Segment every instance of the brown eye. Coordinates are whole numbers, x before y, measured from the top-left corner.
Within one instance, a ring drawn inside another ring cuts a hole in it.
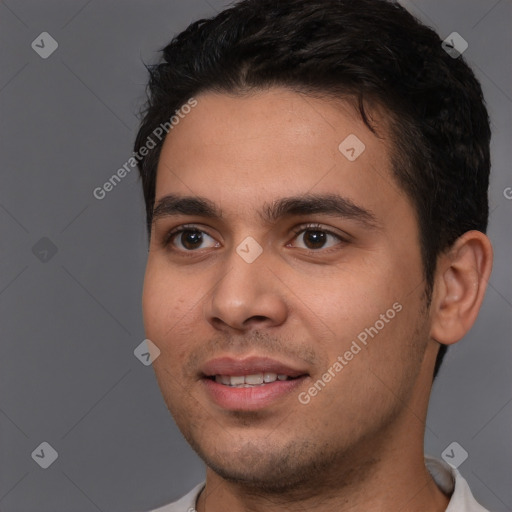
[[[191,252],[195,250],[205,248],[201,245],[211,239],[214,243],[210,247],[216,246],[213,238],[203,231],[196,228],[182,227],[169,233],[164,242],[164,247],[172,246],[172,250],[187,252]]]
[[[308,249],[319,249],[323,247],[326,242],[328,236],[325,232],[319,231],[308,230],[304,231],[303,240],[306,245]]]
[[[320,249],[328,249],[347,241],[339,235],[318,225],[309,225],[300,227],[295,232],[295,238],[302,241],[302,245],[297,247],[309,250],[316,251]],[[327,246],[329,240],[334,240],[334,242]]]
[[[178,239],[181,243],[183,247],[189,250],[197,249],[201,244],[203,240],[203,236],[200,231],[190,230],[185,230],[180,233],[180,235]]]

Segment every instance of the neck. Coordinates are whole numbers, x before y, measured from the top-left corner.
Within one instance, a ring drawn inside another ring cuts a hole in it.
[[[449,499],[439,490],[425,466],[422,442],[419,449],[406,443],[398,447],[388,436],[388,445],[376,456],[370,452],[376,446],[368,447],[365,454],[361,454],[357,462],[352,458],[350,463],[346,458],[344,464],[334,465],[329,472],[318,476],[314,481],[305,482],[298,489],[291,489],[279,494],[241,484],[226,481],[208,467],[207,471],[206,487],[199,497],[196,508],[198,512],[223,512],[227,510],[235,510],[239,512],[304,512],[344,512],[358,510],[369,512],[405,511],[410,512],[444,512],[448,505]]]

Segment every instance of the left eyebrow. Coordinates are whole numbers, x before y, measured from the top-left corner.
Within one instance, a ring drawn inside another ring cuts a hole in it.
[[[307,195],[287,197],[275,201],[270,205],[266,206],[260,215],[265,222],[272,223],[281,217],[298,216],[317,214],[325,215],[358,221],[366,227],[372,229],[381,228],[374,213],[369,210],[359,206],[349,199],[336,194],[305,194]]]
[[[374,213],[369,210],[359,206],[349,199],[336,194],[306,194],[304,195],[281,198],[265,205],[259,213],[260,218],[266,223],[274,223],[281,218],[295,216],[302,216],[316,214],[325,215],[357,221],[369,229],[377,229],[381,228]],[[183,196],[171,194],[159,199],[153,211],[153,223],[160,218],[180,215],[197,216],[216,219],[223,219],[223,212],[210,200],[200,196]]]

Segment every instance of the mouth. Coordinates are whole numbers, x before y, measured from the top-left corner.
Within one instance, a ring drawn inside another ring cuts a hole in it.
[[[263,409],[290,396],[304,381],[310,375],[304,370],[278,361],[263,357],[253,357],[242,359],[236,359],[228,357],[211,360],[202,367],[200,376],[205,388],[208,398],[221,408],[234,411],[245,411]]]
[[[216,382],[216,383],[231,387],[242,388],[249,388],[257,386],[263,386],[278,381],[294,380],[301,377],[294,377],[284,374],[279,374],[268,372],[264,373],[257,373],[250,375],[231,376],[229,375],[217,375],[205,377]]]

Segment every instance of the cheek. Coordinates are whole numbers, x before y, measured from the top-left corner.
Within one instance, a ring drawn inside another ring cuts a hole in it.
[[[319,285],[318,279],[315,284],[319,287],[314,291],[311,282],[302,283],[302,288],[296,292],[312,312],[330,328],[336,336],[340,336],[344,338],[357,334],[357,329],[363,329],[378,320],[379,315],[391,307],[399,295],[398,291],[394,289],[387,274],[384,276],[379,274],[376,266],[372,269],[361,267],[357,269],[352,268],[329,276]]]
[[[142,297],[142,308],[144,325],[146,334],[150,339],[158,337],[155,335],[163,328],[162,324],[165,317],[163,313],[166,309],[168,298],[162,286],[159,286],[157,277],[148,262],[145,276]]]
[[[320,290],[312,292],[310,287],[304,287],[300,297],[305,305],[301,314],[317,325],[321,332],[327,331],[331,343],[321,344],[317,349],[324,350],[331,364],[348,350],[359,352],[350,361],[350,367],[394,367],[415,348],[411,346],[417,319],[417,313],[421,303],[421,286],[411,293],[408,280],[397,270],[397,266],[383,257],[378,264],[360,266],[357,271],[341,272]],[[358,351],[357,344],[362,348]]]
[[[187,312],[190,312],[190,304],[195,303],[183,293],[189,288],[175,276],[158,269],[155,265],[148,262],[144,283],[142,298],[143,317],[146,336],[150,339],[163,351],[180,339],[176,334],[180,327],[186,319]]]

